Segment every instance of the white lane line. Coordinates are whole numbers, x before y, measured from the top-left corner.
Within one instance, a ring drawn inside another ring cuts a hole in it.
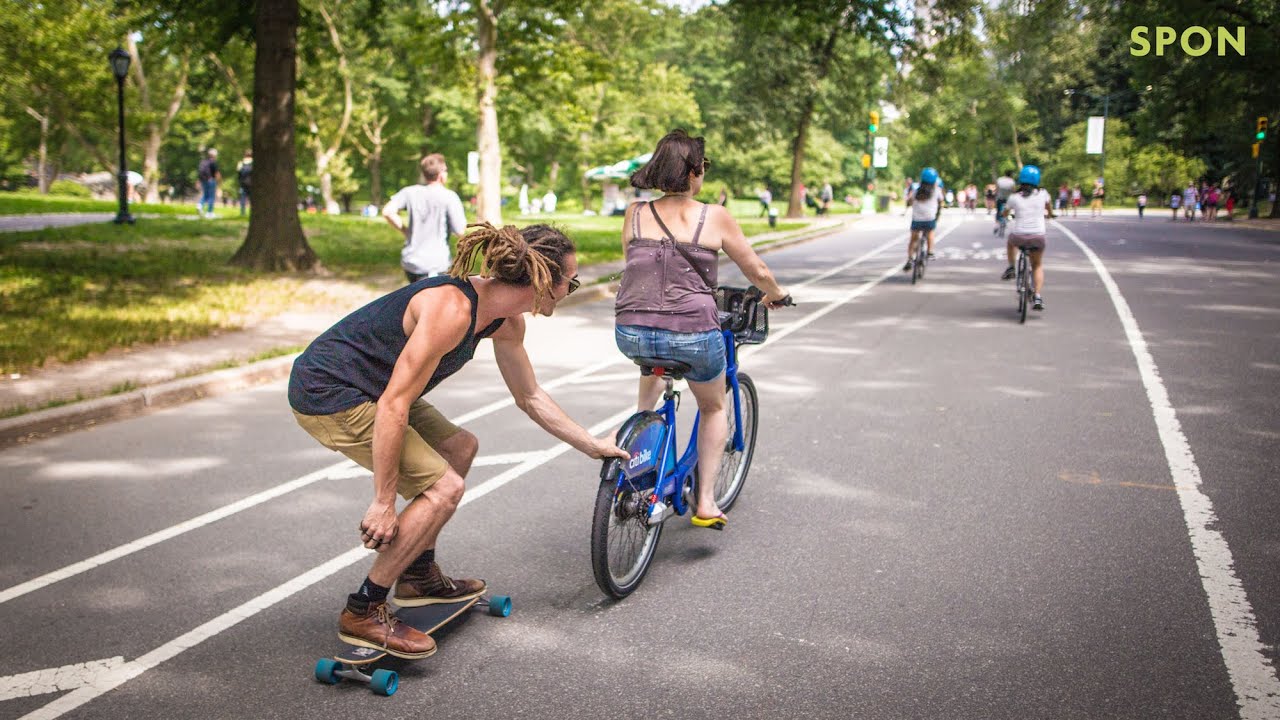
[[[22,720],[52,720],[87,703],[166,661],[318,582],[365,558],[372,552],[360,545],[343,554],[209,621],[189,632],[98,678],[93,685],[78,689],[25,716]],[[570,446],[560,443],[466,492],[459,507],[490,493],[569,450]],[[860,286],[836,301],[827,310],[812,312],[777,334],[789,334],[815,321],[836,307],[860,295],[892,274],[892,268],[876,279]],[[596,435],[614,427],[632,415],[635,410],[627,408],[593,425],[588,431]],[[859,259],[869,259],[890,246],[886,244]],[[771,344],[767,343],[743,351],[755,354]],[[847,262],[843,267],[853,266]]]
[[[365,471],[350,461],[343,461],[319,470],[280,486],[262,492],[136,540],[6,589],[0,592],[0,604],[62,580],[69,578],[239,512],[324,479],[341,479],[355,476]],[[600,370],[623,363],[627,359],[619,355],[611,359],[595,363],[542,384],[543,388],[549,390],[565,385],[581,382]],[[454,418],[453,422],[460,426],[514,404],[514,399],[508,396]],[[902,240],[896,238],[855,259],[794,286],[803,287],[865,261]],[[483,464],[503,464],[499,462],[485,463],[477,460],[476,466]]]
[[[124,664],[124,659],[121,655],[115,657],[29,672],[0,678],[0,701],[77,689],[90,684],[100,675]]]
[[[230,516],[322,480],[357,477],[368,472],[350,460],[345,460],[291,481],[248,497],[175,525],[121,545],[99,554],[0,591],[0,604],[4,603],[59,581],[69,578]],[[548,382],[543,387],[549,389],[577,381],[584,376],[619,362],[610,360],[588,366]],[[477,419],[513,404],[513,399],[509,397],[504,400],[491,403],[469,412],[454,420],[458,425]],[[495,460],[493,455],[487,463],[485,458],[478,458],[475,465],[515,463],[522,459]]]
[[[512,465],[521,463],[539,456],[546,451],[527,451],[514,453],[496,454],[476,457],[472,462],[471,468],[500,465]]]
[[[170,527],[137,539],[81,561],[0,591],[0,603],[6,602],[54,583],[87,571],[261,504],[267,501],[322,480],[354,477],[366,471],[351,461],[347,460],[311,473],[281,485],[245,498]]]
[[[1181,505],[1203,587],[1207,596],[1221,651],[1236,697],[1241,719],[1252,720],[1280,717],[1280,681],[1260,639],[1256,618],[1241,582],[1235,574],[1233,557],[1224,535],[1214,527],[1218,522],[1211,500],[1201,491],[1202,478],[1156,365],[1130,308],[1112,277],[1096,254],[1070,230],[1055,221],[1054,225],[1067,235],[1088,257],[1107,290],[1123,326],[1137,364]]]

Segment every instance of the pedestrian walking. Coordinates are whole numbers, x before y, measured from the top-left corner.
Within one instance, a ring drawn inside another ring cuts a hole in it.
[[[1072,217],[1078,217],[1078,209],[1082,201],[1082,195],[1083,197],[1082,188],[1078,185],[1071,190],[1071,199]]]
[[[1143,220],[1145,209],[1148,199],[1145,193],[1138,194],[1137,203],[1139,218]]]
[[[1199,194],[1197,189],[1194,183],[1189,183],[1187,187],[1183,192],[1182,201],[1185,219],[1189,222],[1194,222],[1196,212],[1198,208]]]
[[[420,161],[421,183],[405,187],[392,196],[382,211],[383,218],[405,236],[405,243],[401,251],[401,265],[410,283],[448,272],[451,262],[450,250],[448,241],[450,234],[462,236],[466,229],[466,218],[460,197],[444,185],[447,179],[447,165],[443,154],[428,154]],[[407,224],[402,223],[399,214],[401,210],[408,210],[409,220]]]
[[[1100,178],[1095,184],[1092,194],[1091,203],[1091,217],[1097,217],[1102,214],[1103,204],[1105,196],[1105,188],[1102,180]]]
[[[772,195],[770,190],[767,186],[759,193],[758,197],[762,207],[761,210],[760,217],[765,217],[769,214],[771,209]]]
[[[1170,196],[1169,206],[1172,212],[1171,222],[1172,221],[1176,222],[1178,216],[1178,212],[1183,198],[1181,194],[1176,191]]]
[[[197,175],[201,190],[201,196],[198,206],[198,213],[207,218],[215,217],[214,210],[218,185],[222,179],[217,161],[218,153],[216,149],[211,148],[206,151],[206,156],[200,163],[197,170]]]
[[[239,198],[240,216],[246,215],[246,207],[250,202],[252,169],[253,165],[252,150],[246,150],[243,158],[237,168],[237,175],[239,187]]]

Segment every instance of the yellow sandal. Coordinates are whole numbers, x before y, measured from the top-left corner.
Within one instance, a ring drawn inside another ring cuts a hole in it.
[[[723,513],[715,517],[709,518],[703,518],[695,514],[691,518],[692,525],[703,528],[707,528],[717,530],[723,530],[727,525],[727,518]]]

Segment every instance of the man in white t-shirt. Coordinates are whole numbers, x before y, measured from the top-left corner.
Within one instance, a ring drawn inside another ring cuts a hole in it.
[[[445,186],[447,167],[443,154],[429,154],[420,161],[423,183],[406,187],[395,194],[382,209],[383,217],[406,237],[401,253],[401,264],[410,283],[447,272],[451,264],[451,254],[448,242],[450,234],[461,236],[466,230],[466,217],[460,197]],[[403,224],[398,213],[408,209],[409,223]]]
[[[1041,294],[1044,278],[1042,262],[1046,235],[1045,216],[1054,217],[1051,198],[1045,190],[1039,187],[1041,173],[1038,167],[1026,164],[1018,175],[1019,190],[1007,199],[1005,212],[1014,216],[1007,243],[1007,256],[1009,265],[1001,278],[1006,281],[1015,277],[1015,264],[1019,248],[1026,248],[1033,272],[1035,293],[1032,309],[1041,311],[1045,308]]]

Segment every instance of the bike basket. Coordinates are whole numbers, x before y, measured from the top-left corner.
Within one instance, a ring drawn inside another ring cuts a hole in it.
[[[732,332],[738,344],[759,344],[764,342],[768,334],[768,308],[759,302],[760,298],[758,291],[731,287],[719,287],[715,294],[718,314],[722,329]]]

